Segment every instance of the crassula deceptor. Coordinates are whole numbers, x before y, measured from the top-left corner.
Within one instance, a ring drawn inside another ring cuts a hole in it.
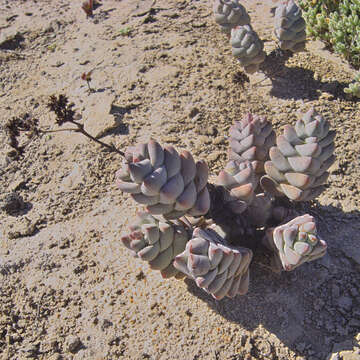
[[[335,158],[333,154],[335,133],[330,127],[330,123],[312,108],[296,122],[295,126],[285,125],[283,133],[276,137],[270,121],[260,116],[249,114],[230,128],[228,160],[224,168],[214,179],[214,184],[210,183],[208,166],[203,160],[196,161],[188,151],[177,152],[172,146],[162,146],[154,140],[131,147],[126,151],[123,165],[116,175],[117,186],[128,194],[138,203],[144,205],[145,209],[130,226],[130,232],[121,237],[123,244],[138,258],[149,263],[150,269],[159,270],[164,278],[190,278],[200,287],[216,299],[246,294],[249,286],[249,267],[254,251],[271,251],[271,268],[275,271],[285,270],[290,271],[305,263],[317,259],[326,253],[327,245],[318,235],[314,218],[307,214],[303,215],[296,210],[295,203],[314,199],[324,190],[329,168]]]

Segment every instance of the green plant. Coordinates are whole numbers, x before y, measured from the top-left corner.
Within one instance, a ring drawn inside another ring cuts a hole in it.
[[[355,80],[351,83],[350,83],[348,87],[344,89],[344,92],[353,96],[356,97],[360,98],[360,73],[358,73],[354,79]]]
[[[140,215],[130,229],[130,233],[122,238],[123,243],[138,257],[149,262],[151,268],[160,270],[164,277],[189,277],[216,299],[247,293],[249,281],[249,265],[254,251],[268,249],[271,260],[269,266],[275,271],[292,270],[304,263],[317,259],[326,253],[326,244],[317,234],[314,218],[309,215],[301,215],[296,209],[296,203],[314,199],[323,191],[328,175],[328,169],[335,159],[333,155],[335,131],[329,130],[329,123],[312,108],[296,122],[294,127],[286,125],[283,135],[276,137],[271,125],[265,118],[249,115],[230,129],[230,160],[211,185],[208,181],[208,169],[204,161],[195,161],[187,150],[179,154],[173,147],[163,147],[154,140],[127,149],[122,167],[116,174],[117,186],[123,191],[129,193],[135,201],[146,206],[146,213]]]
[[[120,29],[118,32],[118,34],[122,36],[126,36],[130,35],[132,31],[131,27],[127,27]]]
[[[52,52],[54,52],[56,50],[57,44],[56,43],[52,43],[54,44],[50,44],[48,47],[48,50]]]
[[[339,1],[325,0],[301,0],[300,5],[304,11],[304,15],[307,25],[307,31],[309,35],[323,41],[336,52],[342,55],[354,66],[360,67],[360,37],[359,33],[360,23],[360,0],[343,0]]]

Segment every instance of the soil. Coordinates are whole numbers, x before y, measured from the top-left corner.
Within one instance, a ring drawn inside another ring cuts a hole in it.
[[[132,257],[121,244],[120,237],[139,208],[114,186],[114,174],[121,164],[119,155],[108,152],[75,132],[57,132],[34,139],[26,148],[24,157],[16,159],[4,132],[0,132],[0,191],[3,210],[0,215],[0,359],[237,359],[320,359],[360,359],[360,194],[359,140],[360,103],[344,96],[343,89],[353,79],[355,72],[337,56],[328,52],[320,42],[309,41],[306,52],[296,54],[282,66],[275,66],[271,80],[261,72],[250,76],[250,83],[239,83],[241,68],[233,56],[226,37],[214,22],[210,0],[105,0],[98,2],[93,17],[86,17],[79,1],[0,0],[0,89],[1,127],[9,118],[27,113],[37,118],[44,129],[60,129],[46,105],[50,95],[64,93],[75,106],[80,120],[93,135],[123,150],[130,145],[153,138],[191,151],[195,158],[207,160],[212,173],[216,174],[225,165],[228,128],[248,112],[266,115],[278,131],[287,123],[294,123],[298,115],[313,106],[328,119],[336,132],[336,163],[332,166],[328,189],[307,209],[316,217],[319,232],[329,245],[328,254],[320,260],[306,264],[292,272],[275,275],[256,262],[251,267],[251,281],[248,295],[216,301],[188,280],[163,280],[158,272],[150,271],[147,265]],[[250,13],[253,26],[265,43],[267,54],[277,47],[272,28],[271,2],[243,1]],[[81,75],[92,70],[91,93]]]

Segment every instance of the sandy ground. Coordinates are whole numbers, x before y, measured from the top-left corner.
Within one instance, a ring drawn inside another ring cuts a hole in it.
[[[0,212],[0,359],[7,359],[228,359],[292,359],[360,359],[360,252],[359,139],[360,103],[344,97],[342,90],[355,74],[342,60],[323,49],[320,42],[308,42],[307,51],[291,58],[272,81],[260,73],[253,75],[244,87],[236,81],[240,67],[232,56],[227,40],[213,21],[211,2],[207,0],[103,0],[92,18],[86,18],[79,1],[59,0],[0,0],[0,126],[13,116],[29,113],[38,118],[43,128],[58,129],[46,105],[49,95],[64,93],[74,102],[87,131],[122,149],[151,137],[191,151],[197,159],[204,158],[215,175],[226,162],[227,132],[233,122],[249,111],[269,117],[276,129],[296,121],[298,111],[307,111],[312,105],[326,117],[337,131],[336,144],[337,162],[332,166],[329,186],[309,210],[316,217],[321,235],[329,244],[328,254],[319,261],[305,265],[291,273],[271,274],[259,264],[252,264],[250,289],[246,296],[216,301],[188,281],[166,280],[129,254],[118,240],[137,210],[135,204],[115,188],[114,174],[121,162],[119,156],[106,152],[77,134],[61,132],[41,137],[30,143],[23,159],[13,160],[3,130],[0,134],[0,195],[15,192],[25,200],[24,210],[11,214]],[[272,33],[271,2],[257,2],[243,1],[250,12],[252,23],[263,40],[268,53],[277,47]],[[96,90],[90,94],[80,74],[93,69],[91,86]]]

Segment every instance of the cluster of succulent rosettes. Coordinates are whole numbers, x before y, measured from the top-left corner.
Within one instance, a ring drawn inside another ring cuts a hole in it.
[[[317,237],[317,232],[315,222],[313,217],[307,214],[302,216],[297,217],[285,224],[272,229],[268,229],[264,238],[264,244],[275,253],[274,263],[272,264],[275,271],[281,271],[282,268],[286,271],[291,271],[305,262],[309,262],[319,258],[325,255],[327,247],[327,245],[325,241]]]
[[[248,113],[240,122],[236,122],[231,126],[229,136],[230,134],[229,143],[230,147],[229,152],[229,159],[242,162],[247,160],[250,161],[257,177],[257,178],[264,173],[264,163],[268,158],[268,154],[269,150],[275,143],[276,136],[271,124],[266,118]]]
[[[319,195],[323,190],[329,174],[327,171],[333,163],[335,159],[334,153],[334,145],[335,131],[329,131],[329,123],[312,108],[300,118],[294,127],[286,124],[283,135],[277,136],[276,145],[269,150],[270,160],[265,163],[265,169],[267,176],[261,177],[261,186],[267,191],[275,196],[286,196],[290,199],[296,201],[308,201],[313,199]]]
[[[181,278],[185,276],[184,274],[179,272],[173,265],[173,261],[176,256],[184,251],[186,244],[191,236],[184,224],[178,221],[172,221],[161,218],[157,218],[146,212],[138,214],[136,222],[130,226],[130,233],[121,238],[123,244],[132,251],[134,256],[148,262],[151,269],[160,270],[161,274],[164,278],[168,278],[172,277]]]
[[[295,53],[303,51],[305,49],[306,37],[306,24],[304,19],[302,16],[302,11],[293,0],[286,0],[278,5],[275,11],[275,20],[274,18],[275,34],[279,41],[279,45],[282,50],[289,50]]]
[[[250,74],[254,73],[259,70],[259,66],[265,59],[266,55],[263,49],[264,45],[258,36],[256,32],[252,29],[251,25],[235,26],[231,32],[231,39],[232,53],[238,60],[243,67],[246,72]]]
[[[213,10],[214,8],[215,22],[221,26],[221,30],[230,35],[232,27],[240,26],[250,24],[250,18],[245,8],[240,4],[238,0],[215,0]]]
[[[210,205],[210,199],[207,187],[208,173],[208,169],[207,164],[203,161],[195,162],[192,156],[188,151],[184,151],[179,154],[172,146],[161,147],[156,141],[151,140],[146,144],[140,144],[134,148],[130,148],[125,154],[126,160],[121,168],[116,174],[116,178],[117,186],[123,191],[131,194],[132,198],[138,203],[146,205],[146,210],[153,215],[162,215],[168,219],[175,219],[187,214],[194,216],[204,215],[208,212]]]
[[[215,299],[219,300],[226,296],[233,297],[238,294],[243,295],[248,291],[249,281],[249,267],[252,257],[252,251],[246,248],[234,247],[226,244],[222,238],[212,228],[204,229],[196,228],[193,233],[193,237],[189,240],[184,251],[175,258],[174,263],[174,267],[194,280],[198,286],[212,295]]]
[[[162,147],[153,140],[129,149],[125,154],[125,162],[116,175],[118,188],[129,193],[138,203],[146,205],[146,213],[141,213],[136,222],[130,228],[130,233],[122,238],[123,244],[132,251],[135,256],[147,261],[152,269],[159,270],[164,278],[189,276],[196,284],[217,299],[247,292],[249,281],[249,264],[252,258],[252,251],[257,251],[261,242],[271,250],[274,270],[293,270],[301,264],[317,259],[326,253],[326,242],[317,238],[314,220],[310,215],[299,216],[290,201],[305,201],[312,200],[321,193],[328,176],[328,169],[335,159],[333,155],[335,131],[329,131],[329,123],[312,108],[296,122],[295,126],[286,125],[283,134],[276,138],[271,125],[265,118],[249,115],[230,129],[229,162],[216,178],[215,184],[208,183],[208,168],[204,161],[196,162],[186,150],[179,154],[172,146]],[[278,196],[284,199],[273,199]]]

